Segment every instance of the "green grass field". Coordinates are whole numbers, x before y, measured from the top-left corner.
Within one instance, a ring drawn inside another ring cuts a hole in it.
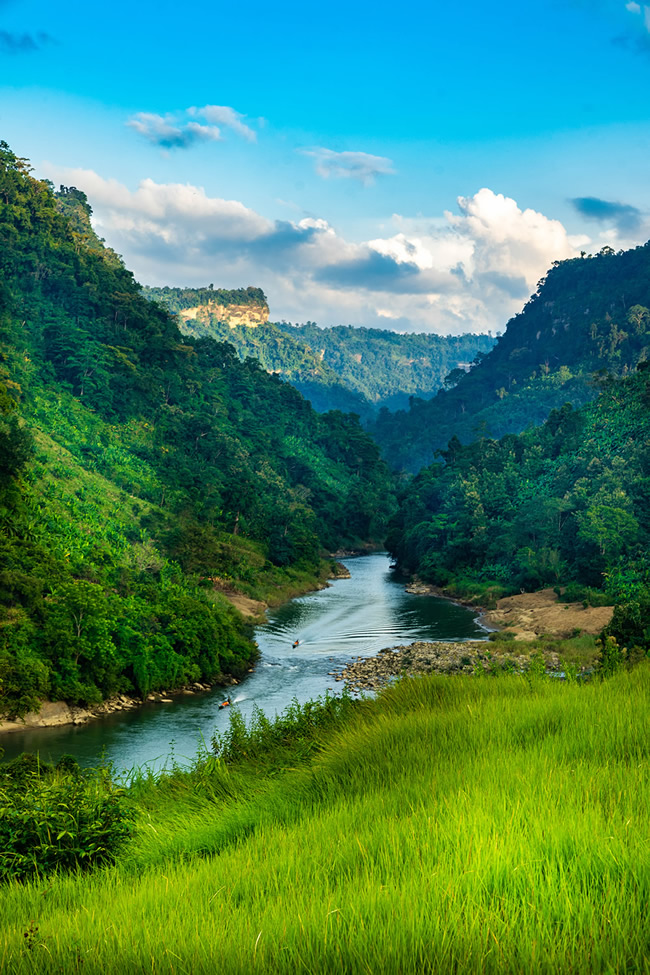
[[[0,893],[0,969],[3,973],[104,972],[594,973],[650,972],[650,779],[648,733],[650,726],[650,666],[643,665],[605,681],[583,685],[511,676],[495,678],[431,677],[401,681],[375,699],[350,708],[315,741],[303,740],[231,765],[210,758],[192,772],[135,782],[132,788],[139,827],[115,866],[92,873],[5,886]]]

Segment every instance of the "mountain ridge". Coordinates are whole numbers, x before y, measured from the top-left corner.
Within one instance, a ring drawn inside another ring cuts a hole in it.
[[[453,387],[442,391],[429,401],[414,400],[408,410],[390,414],[383,411],[370,428],[392,467],[414,472],[431,462],[437,450],[445,447],[453,436],[466,443],[480,436],[498,437],[543,423],[551,411],[567,402],[580,407],[598,394],[599,373],[608,372],[623,377],[650,353],[650,243],[618,254],[606,247],[597,255],[555,262],[521,312],[512,318],[492,349],[468,374],[456,373]]]

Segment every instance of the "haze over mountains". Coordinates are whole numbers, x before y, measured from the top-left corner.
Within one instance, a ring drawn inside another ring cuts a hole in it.
[[[311,322],[301,325],[269,321],[269,310],[265,295],[259,288],[232,290],[202,288],[144,288],[145,295],[162,303],[170,311],[179,315],[181,331],[196,337],[207,336],[231,343],[241,358],[252,356],[268,371],[275,373],[290,382],[320,411],[335,409],[355,412],[368,419],[380,407],[394,409],[407,406],[411,396],[430,397],[442,387],[445,377],[454,369],[469,369],[477,354],[491,350],[495,340],[490,334],[470,334],[455,336],[410,333],[402,334],[387,330],[343,326],[322,328]]]

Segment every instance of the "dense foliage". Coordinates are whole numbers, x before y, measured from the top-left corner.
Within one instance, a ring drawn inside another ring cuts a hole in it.
[[[81,770],[73,758],[65,757],[55,766],[41,762],[34,755],[25,755],[0,767],[0,880],[41,878],[56,870],[86,870],[112,862],[132,829],[133,813],[124,789],[115,784],[107,768]]]
[[[230,290],[216,288],[211,284],[204,288],[152,287],[143,287],[142,292],[145,297],[160,302],[172,313],[177,313],[185,309],[216,304],[226,307],[231,306],[244,306],[252,303],[260,306],[268,312],[268,307],[265,295],[261,288],[251,287]]]
[[[483,334],[441,335],[430,333],[399,333],[387,330],[347,326],[320,328],[314,323],[309,322],[302,325],[279,323],[277,327],[287,335],[313,351],[321,361],[336,373],[345,385],[364,397],[374,408],[381,407],[392,409],[406,406],[411,397],[430,397],[442,387],[447,376],[460,367],[462,371],[469,366],[477,355],[486,353],[493,347],[495,340],[492,336]]]
[[[320,417],[294,389],[249,361],[241,363],[230,346],[210,339],[183,338],[168,311],[143,297],[132,275],[92,231],[84,193],[33,179],[28,166],[3,143],[0,147],[0,447],[0,714],[22,714],[46,694],[78,703],[93,702],[119,691],[148,691],[243,672],[256,652],[238,615],[211,585],[216,577],[244,584],[279,581],[282,571],[298,565],[316,573],[322,550],[382,538],[392,502],[387,469],[355,418],[335,412]]]
[[[203,307],[195,319],[180,320],[180,326],[183,333],[197,337],[209,336],[219,341],[226,341],[234,348],[240,359],[253,358],[265,371],[279,376],[293,385],[311,404],[314,409],[324,412],[334,409],[356,413],[363,417],[372,412],[372,406],[362,394],[349,386],[322,357],[320,353],[284,331],[281,326],[268,322],[254,326],[223,321],[223,315],[210,304]]]
[[[643,362],[637,372],[622,380],[607,379],[597,400],[577,411],[568,404],[553,412],[542,427],[498,440],[484,438],[464,447],[455,437],[442,454],[442,461],[420,472],[406,488],[390,534],[389,546],[403,568],[443,586],[463,578],[480,583],[499,583],[504,591],[565,585],[582,598],[599,598],[585,590],[596,590],[618,605],[611,631],[627,644],[650,645],[650,476],[650,371]]]
[[[629,251],[616,253],[608,247],[596,255],[555,263],[521,313],[514,317],[492,351],[480,359],[469,373],[456,372],[449,377],[449,386],[430,401],[414,400],[408,410],[392,414],[382,410],[372,430],[392,467],[416,471],[432,461],[436,449],[443,447],[455,435],[465,444],[479,436],[500,437],[543,422],[552,410],[569,401],[575,406],[583,405],[597,394],[594,375],[607,371],[622,377],[650,352],[650,243]]]

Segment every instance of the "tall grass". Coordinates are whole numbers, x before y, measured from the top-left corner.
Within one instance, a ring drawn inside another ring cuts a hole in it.
[[[117,866],[86,876],[66,876],[44,884],[9,885],[2,891],[0,969],[4,972],[402,972],[650,972],[648,904],[650,880],[648,729],[650,725],[650,668],[645,666],[587,686],[509,676],[494,680],[430,677],[399,682],[374,701],[361,702],[308,753],[301,749],[291,769],[285,752],[277,765],[242,760],[229,765],[211,758],[187,775],[177,773],[160,782],[140,782],[133,792],[140,809],[140,832]]]

